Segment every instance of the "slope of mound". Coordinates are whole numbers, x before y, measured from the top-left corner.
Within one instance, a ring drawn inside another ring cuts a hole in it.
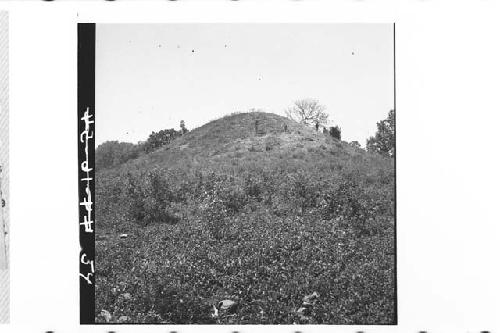
[[[297,160],[306,160],[311,163],[322,163],[331,159],[354,160],[358,162],[362,160],[369,160],[369,164],[391,164],[378,155],[368,154],[364,150],[352,147],[329,136],[313,129],[276,114],[259,112],[233,114],[210,122],[193,130],[170,144],[130,162],[117,169],[122,172],[126,170],[148,169],[155,167],[172,167],[180,164],[185,165],[226,162],[230,160],[268,160],[278,159],[282,161],[289,159]]]
[[[392,160],[370,154],[277,115],[258,112],[231,115],[211,122],[186,134],[169,145],[116,168],[99,172],[96,178],[96,256],[97,266],[96,305],[97,321],[107,321],[110,317],[98,315],[103,309],[111,314],[112,321],[168,323],[275,324],[298,323],[363,324],[386,324],[395,322],[394,281],[394,171]],[[217,305],[226,299],[236,304],[231,313],[218,312]],[[125,239],[118,238],[122,232],[130,236]],[[305,306],[307,296],[315,298]]]

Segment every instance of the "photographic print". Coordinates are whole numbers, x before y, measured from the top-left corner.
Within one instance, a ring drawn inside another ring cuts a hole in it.
[[[191,24],[79,24],[79,137],[81,268],[81,323],[220,324],[266,324],[397,325],[396,250],[396,150],[395,121],[394,24]]]
[[[9,214],[8,213],[8,190],[9,184],[8,180],[9,164],[8,155],[9,139],[9,116],[8,118],[9,104],[8,98],[9,92],[8,41],[8,13],[4,11],[0,11],[0,198],[1,202],[0,211],[0,323],[7,323],[9,320],[9,273],[8,268],[9,264],[8,237]]]

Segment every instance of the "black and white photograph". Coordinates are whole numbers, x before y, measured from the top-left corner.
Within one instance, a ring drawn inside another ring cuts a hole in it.
[[[95,119],[95,134],[95,190],[95,276],[95,309],[95,323],[203,324],[268,324],[397,325],[395,161],[396,157],[395,108],[394,23],[321,24],[192,24],[95,24]]]
[[[8,44],[8,13],[5,11],[0,11],[0,198],[1,202],[0,211],[0,323],[7,323],[9,319],[9,252],[8,247],[9,243],[8,230],[9,221],[8,206],[8,196],[9,180],[8,176],[9,170],[8,150],[9,144],[9,116],[8,118],[9,103],[8,96],[9,92],[8,85],[9,87]]]

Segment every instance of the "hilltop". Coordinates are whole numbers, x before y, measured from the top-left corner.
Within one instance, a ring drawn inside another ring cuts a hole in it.
[[[111,169],[97,170],[96,183],[96,258],[97,264],[96,307],[97,321],[176,323],[274,323],[386,324],[395,322],[394,279],[394,167],[392,159],[369,153],[285,118],[271,113],[252,112],[233,114],[210,122],[176,139],[170,144]],[[236,304],[230,315],[216,312],[213,307],[225,299]],[[101,314],[103,310],[110,313],[111,318]],[[118,238],[124,232],[128,238]]]
[[[272,113],[256,112],[233,114],[211,122],[194,130],[181,138],[172,147],[174,150],[177,146],[181,149],[190,148],[198,154],[211,156],[219,154],[229,154],[236,151],[260,151],[278,149],[284,149],[292,147],[300,147],[300,143],[316,142],[316,144],[326,143],[326,136],[320,135],[310,128],[297,123],[287,118]],[[257,121],[257,131],[255,127]],[[307,146],[313,146],[311,143]]]

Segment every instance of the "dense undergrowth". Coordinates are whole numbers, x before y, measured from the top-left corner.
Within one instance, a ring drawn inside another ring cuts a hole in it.
[[[220,157],[216,154],[197,162],[189,150],[179,151],[171,163],[158,163],[158,156],[110,170],[97,172],[96,308],[97,321],[164,323],[185,323],[284,324],[288,323],[381,324],[395,324],[394,237],[394,172],[392,160],[365,153],[347,154],[342,147],[332,145],[333,149],[319,145],[301,150],[276,148],[259,152],[247,151]],[[212,305],[223,299],[235,300],[238,309],[232,315],[212,317]],[[318,300],[306,315],[298,312],[304,296],[314,292],[319,295]],[[100,314],[103,310],[112,316],[107,318]],[[129,235],[123,239],[118,237],[122,232]]]

